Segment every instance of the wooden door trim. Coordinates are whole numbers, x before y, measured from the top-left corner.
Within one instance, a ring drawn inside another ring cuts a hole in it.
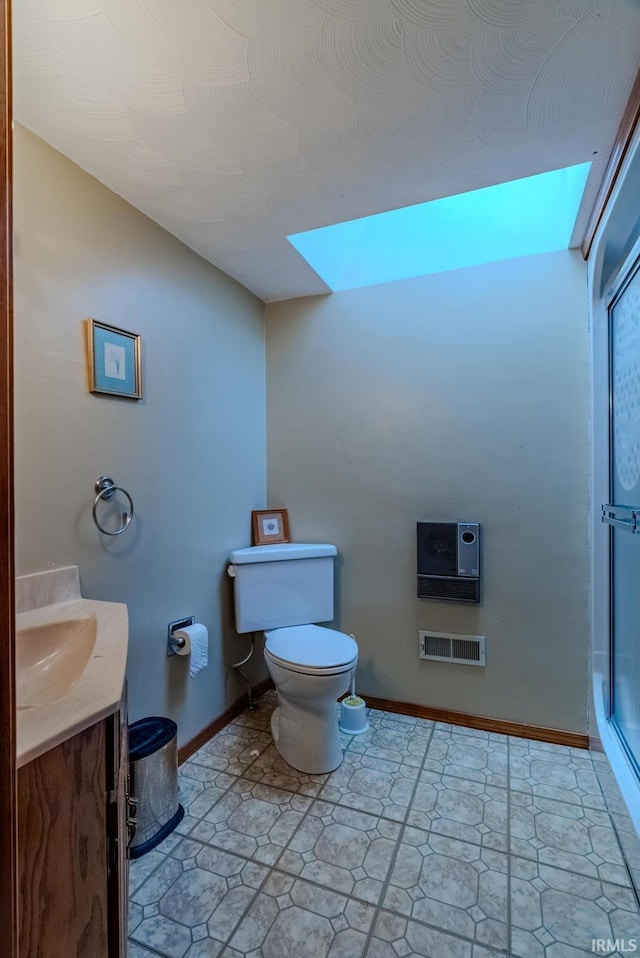
[[[630,95],[598,193],[587,225],[581,246],[581,250],[584,258],[588,258],[596,233],[601,222],[606,208],[625,159],[640,117],[640,70],[634,82]]]
[[[14,660],[15,650],[13,474],[13,386],[12,371],[13,349],[12,326],[12,203],[11,20],[10,0],[0,0],[0,326],[0,549],[2,553],[0,560],[0,815],[2,834],[0,845],[0,954],[13,958],[17,955],[18,910],[17,901],[17,799]]]

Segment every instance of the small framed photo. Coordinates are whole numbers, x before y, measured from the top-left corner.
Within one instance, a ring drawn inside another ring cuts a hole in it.
[[[252,511],[252,521],[253,545],[265,545],[279,543],[286,543],[290,541],[287,509],[278,510],[264,510]]]
[[[87,320],[89,363],[89,388],[91,392],[129,398],[138,400],[142,398],[141,365],[141,337],[122,329],[104,324],[92,319]]]

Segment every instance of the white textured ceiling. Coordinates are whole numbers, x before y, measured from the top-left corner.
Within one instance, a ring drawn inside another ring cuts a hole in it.
[[[14,110],[16,119],[266,301],[326,291],[326,286],[286,241],[288,234],[589,160],[595,161],[574,237],[578,242],[637,71],[640,54],[640,0],[14,0]]]

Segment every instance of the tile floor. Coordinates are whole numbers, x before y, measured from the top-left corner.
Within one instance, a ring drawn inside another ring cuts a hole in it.
[[[256,712],[242,714],[180,768],[180,792],[186,815],[177,832],[130,867],[130,958],[421,958],[574,958],[593,953],[592,939],[620,939],[615,956],[629,953],[629,939],[637,939],[640,953],[640,915],[636,888],[640,887],[640,847],[606,759],[600,754],[370,710],[368,733],[344,738],[344,763],[330,775],[309,776],[286,766],[270,742],[269,719],[277,700],[274,691],[261,698]]]

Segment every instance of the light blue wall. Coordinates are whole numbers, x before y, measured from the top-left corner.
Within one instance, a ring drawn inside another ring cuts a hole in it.
[[[585,265],[579,253],[563,251],[267,306],[267,378],[269,503],[288,507],[292,534],[302,540],[335,542],[340,552],[338,625],[356,636],[360,645],[359,688],[364,694],[581,732],[586,732],[588,673],[588,337]],[[484,602],[477,606],[416,599],[415,521],[420,520],[478,520],[483,526]],[[418,659],[418,629],[487,636],[487,668],[424,662]]]
[[[17,575],[66,564],[78,564],[84,596],[128,603],[130,640],[128,667],[130,718],[159,713],[178,720],[180,742],[189,741],[246,689],[228,667],[245,650],[233,627],[231,582],[224,569],[231,549],[249,544],[251,510],[265,505],[266,467],[264,331],[264,304],[33,135],[18,126],[15,131],[16,545]],[[138,402],[88,393],[83,320],[88,316],[142,335],[144,400]],[[137,512],[130,530],[114,540],[99,535],[91,519],[94,479],[107,472],[132,494]],[[188,679],[188,659],[166,657],[167,623],[192,614],[210,628],[209,667],[194,679]],[[255,680],[267,674],[261,661],[253,673]]]

